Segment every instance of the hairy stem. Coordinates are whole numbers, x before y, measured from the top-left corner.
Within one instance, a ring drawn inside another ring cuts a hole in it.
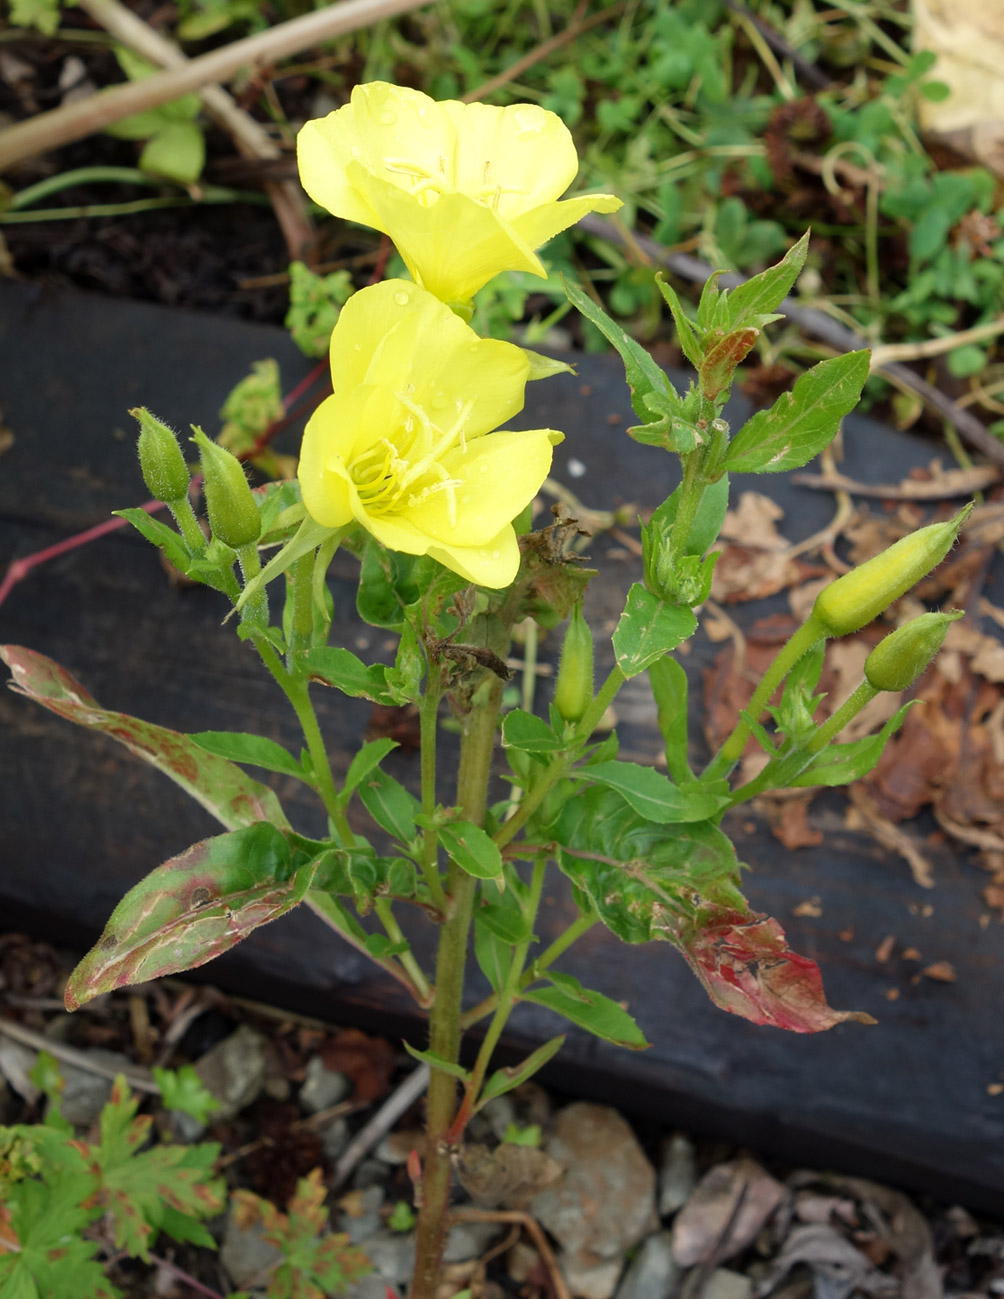
[[[456,1083],[453,1076],[433,1067],[429,1086],[426,1145],[417,1229],[417,1257],[411,1299],[435,1299],[440,1275],[451,1177],[450,1150],[446,1137],[452,1122],[456,1100]],[[430,1050],[453,1065],[459,1061],[461,1004],[468,943],[477,882],[451,862],[447,879],[449,911],[440,932],[436,974],[435,997],[430,1016],[429,1041]],[[466,718],[461,745],[457,798],[463,819],[482,826],[487,806],[488,784],[503,683],[493,676],[485,685]]]

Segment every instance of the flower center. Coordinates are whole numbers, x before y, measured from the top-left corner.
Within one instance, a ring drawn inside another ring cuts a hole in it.
[[[403,178],[402,185],[426,207],[431,207],[443,194],[451,192],[462,192],[483,206],[498,210],[503,196],[526,196],[527,190],[516,186],[497,184],[492,180],[492,162],[484,161],[481,182],[477,187],[458,186],[454,168],[450,168],[446,155],[438,155],[438,170],[432,171],[411,159],[385,158],[383,164],[385,170]]]
[[[379,516],[402,515],[436,493],[446,492],[450,527],[456,527],[456,488],[462,480],[452,478],[441,462],[442,455],[457,445],[466,450],[465,428],[474,403],[455,400],[456,418],[445,430],[432,422],[426,412],[414,403],[406,393],[394,392],[408,413],[392,437],[382,437],[357,456],[347,465],[348,473],[358,492],[361,504],[368,513]]]

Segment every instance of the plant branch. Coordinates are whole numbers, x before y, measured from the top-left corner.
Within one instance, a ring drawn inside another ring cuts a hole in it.
[[[215,82],[226,81],[243,69],[256,69],[336,37],[427,4],[430,0],[342,0],[338,3],[292,19],[188,61],[184,67],[170,69],[138,82],[109,88],[83,100],[38,115],[8,128],[0,138],[0,172],[20,161],[90,135],[126,117],[159,106]]]

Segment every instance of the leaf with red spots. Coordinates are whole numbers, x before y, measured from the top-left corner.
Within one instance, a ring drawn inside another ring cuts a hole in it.
[[[877,1022],[865,1012],[834,1011],[827,1003],[817,962],[791,951],[779,922],[760,913],[724,907],[709,907],[700,909],[697,918],[677,935],[677,945],[715,1004],[758,1024],[769,1025],[800,1033],[818,1032],[850,1020],[871,1024]]]
[[[268,821],[202,841],[158,867],[122,897],[97,944],[75,969],[66,987],[65,1002],[70,1011],[103,992],[199,966],[234,946],[252,931],[298,905],[312,882],[317,859]]]
[[[112,736],[137,756],[166,774],[231,831],[267,820],[284,827],[289,824],[274,792],[251,778],[232,762],[207,752],[189,737],[120,712],[106,710],[58,663],[30,649],[13,645],[1,645],[0,656],[12,670],[11,688],[71,722]]]
[[[595,787],[568,801],[550,832],[559,841],[558,865],[594,906],[602,922],[625,942],[667,941],[679,949],[717,1006],[753,1021],[798,1032],[816,1032],[850,1019],[872,1023],[870,1016],[833,1010],[826,1003],[817,964],[789,950],[778,922],[750,911],[739,889],[739,867],[732,844],[711,821],[668,826],[646,820],[615,790]]]

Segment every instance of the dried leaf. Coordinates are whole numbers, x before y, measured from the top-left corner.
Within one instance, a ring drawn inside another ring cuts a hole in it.
[[[701,1262],[717,1264],[737,1255],[753,1241],[771,1216],[787,1197],[786,1189],[752,1159],[742,1157],[728,1163],[718,1164],[706,1173],[674,1220],[672,1243],[673,1258],[682,1267],[689,1267]]]

